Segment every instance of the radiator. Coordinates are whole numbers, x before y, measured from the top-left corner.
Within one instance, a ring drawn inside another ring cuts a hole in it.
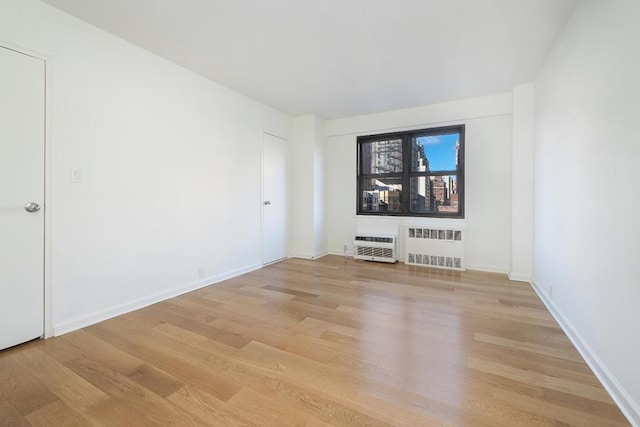
[[[386,262],[393,263],[397,262],[397,250],[396,235],[381,234],[357,234],[354,239],[354,259],[358,259],[371,261]]]
[[[414,226],[409,226],[406,228],[405,241],[405,264],[456,270],[465,270],[464,251],[464,234],[462,229],[449,228],[429,228]]]

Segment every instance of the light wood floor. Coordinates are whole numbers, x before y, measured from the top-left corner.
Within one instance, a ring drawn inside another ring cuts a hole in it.
[[[310,426],[323,425],[424,426],[439,425],[472,426],[566,425],[587,426],[629,425],[527,283],[509,282],[504,275],[470,272],[462,273],[405,266],[360,262],[330,255],[318,261],[290,260],[60,337],[31,343],[0,353],[0,425],[97,425],[126,426],[149,425]]]

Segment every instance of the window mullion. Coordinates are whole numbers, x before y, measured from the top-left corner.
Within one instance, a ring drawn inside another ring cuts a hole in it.
[[[403,166],[402,189],[402,213],[408,215],[410,214],[410,200],[411,196],[410,189],[411,156],[410,136],[406,134],[403,138]]]

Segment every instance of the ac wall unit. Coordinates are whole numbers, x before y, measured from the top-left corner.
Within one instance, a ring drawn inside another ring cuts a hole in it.
[[[396,235],[382,234],[357,234],[354,239],[354,259],[393,263],[397,262],[397,240]]]
[[[405,263],[412,265],[456,270],[465,271],[464,244],[464,233],[462,229],[448,228],[428,228],[420,226],[406,226],[405,243]]]

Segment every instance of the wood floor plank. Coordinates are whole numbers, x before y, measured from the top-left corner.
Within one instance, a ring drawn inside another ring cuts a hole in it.
[[[583,361],[575,361],[556,358],[551,356],[532,353],[519,349],[509,349],[491,344],[479,343],[475,343],[471,345],[474,356],[480,359],[485,360],[493,361],[499,358],[500,362],[507,365],[521,369],[536,372],[544,372],[552,376],[574,380],[581,383],[599,387],[600,383]]]
[[[58,400],[27,415],[26,418],[31,426],[44,427],[80,427],[88,424],[88,420],[82,417],[70,408],[62,401]]]
[[[548,345],[534,344],[530,342],[525,342],[520,339],[517,340],[480,333],[474,333],[474,339],[478,341],[493,344],[510,349],[523,350],[527,352],[532,353],[556,357],[557,358],[580,362],[582,359],[578,352],[573,347],[561,348],[553,347]]]
[[[22,415],[24,416],[45,406],[58,400],[58,397],[38,381],[19,365],[11,358],[0,359],[0,399],[5,400]]]
[[[127,351],[159,369],[169,373],[176,378],[186,384],[191,384],[225,401],[231,397],[240,390],[241,385],[216,372],[205,369],[204,363],[209,356],[205,354],[194,355],[194,352],[186,352],[184,348],[180,348],[171,342],[167,342],[157,335],[152,336],[136,334],[135,330],[127,330],[120,332],[104,327],[93,327],[92,332],[97,336],[110,342],[123,350]]]
[[[78,354],[75,347],[63,340],[58,340],[51,344],[48,351],[52,356],[66,367],[110,396],[118,402],[128,407],[140,417],[144,419],[150,420],[154,423],[181,423],[194,426],[198,424],[192,416],[172,405],[167,405],[162,398],[144,387],[131,380],[127,376],[115,371],[82,353]]]
[[[256,372],[268,372],[267,381],[258,381],[253,378],[243,377],[243,383],[247,384],[266,395],[275,396],[286,396],[288,406],[302,406],[306,412],[313,412],[320,418],[338,425],[348,425],[346,420],[363,419],[367,417],[362,414],[354,413],[337,402],[333,402],[325,396],[320,398],[318,393],[324,393],[323,387],[311,392],[308,386],[301,386],[297,387],[281,377],[285,371],[298,371],[302,365],[307,372],[313,372],[323,368],[324,364],[316,362],[313,358],[305,358],[294,352],[287,360],[271,358],[273,352],[278,350],[256,343],[230,354],[227,348],[225,356],[232,357],[234,361],[247,365]],[[207,351],[212,342],[190,337],[192,333],[172,327],[168,325],[162,325],[163,330],[172,330],[175,337],[186,345],[194,345]],[[237,372],[241,370],[236,367],[233,371]],[[217,349],[209,349],[213,352]],[[287,376],[287,380],[293,378]]]
[[[538,412],[554,418],[560,422],[572,425],[600,427],[621,425],[619,423],[607,418],[612,413],[609,411],[602,411],[596,414],[570,407],[566,407],[561,404],[550,402],[546,400],[537,399],[532,397],[517,393],[509,393],[502,390],[497,390],[493,392],[494,399],[516,407],[532,412]]]
[[[332,426],[330,424],[323,422],[309,413],[298,411],[283,403],[271,397],[252,391],[251,389],[245,388],[230,400],[229,405],[238,410],[246,411],[246,414],[251,417],[251,422],[261,426],[270,427],[302,426],[317,427],[321,427]]]
[[[463,272],[358,261],[334,255],[315,260],[290,259],[106,321],[57,338],[32,343],[0,352],[0,425],[87,425],[94,426],[209,425],[216,426],[359,425],[382,426],[625,426],[629,424],[528,283],[510,282],[506,275],[471,271]]]
[[[242,371],[246,372],[245,376],[241,378],[242,382],[262,397],[252,393],[254,404],[263,404],[265,400],[270,400],[266,396],[281,401],[280,406],[292,408],[299,407],[298,412],[316,414],[311,426],[322,421],[335,423],[330,425],[347,425],[355,420],[365,420],[369,418],[364,414],[356,412],[338,403],[324,397],[320,397],[317,393],[309,392],[308,387],[297,387],[286,381],[276,378],[286,367],[280,363],[272,370],[267,369],[268,375],[261,380],[257,378],[264,375],[263,358],[244,358],[245,349],[229,354],[228,349],[225,356],[221,355],[215,360],[210,361],[212,368],[226,369],[231,364],[237,364],[231,369],[238,374]],[[182,339],[183,345],[193,345],[207,351],[211,341],[189,339],[190,332],[184,330],[180,333],[178,328],[163,325],[162,329],[172,328],[175,338]],[[244,402],[244,398],[237,399],[237,395],[229,400],[236,406],[240,400]],[[243,364],[246,368],[238,367],[237,362]],[[247,393],[245,388],[239,393]],[[370,419],[368,423],[370,424],[376,420]],[[224,360],[226,356],[233,359]],[[256,359],[261,362],[255,363]]]
[[[13,427],[18,427],[29,426],[31,425],[21,413],[16,409],[7,401],[1,398],[0,399],[0,426]]]
[[[605,403],[609,403],[611,399],[605,390],[601,387],[596,387],[561,378],[554,377],[541,373],[537,373],[497,363],[469,357],[469,368],[479,370],[514,380],[536,385],[572,394]]]
[[[105,393],[70,370],[60,364],[47,353],[48,345],[54,340],[49,340],[46,345],[39,349],[28,348],[13,357],[20,366],[34,375],[69,407],[76,413],[88,420],[93,425],[115,425],[116,421],[123,425],[131,424],[135,421],[142,425],[151,425],[144,420],[138,420],[135,414],[113,400]]]
[[[185,386],[168,396],[168,400],[185,410],[193,414],[204,423],[210,425],[234,427],[258,427],[262,424],[252,422],[246,419],[244,415],[246,408],[235,409],[224,402],[205,392],[196,388],[189,386]]]

